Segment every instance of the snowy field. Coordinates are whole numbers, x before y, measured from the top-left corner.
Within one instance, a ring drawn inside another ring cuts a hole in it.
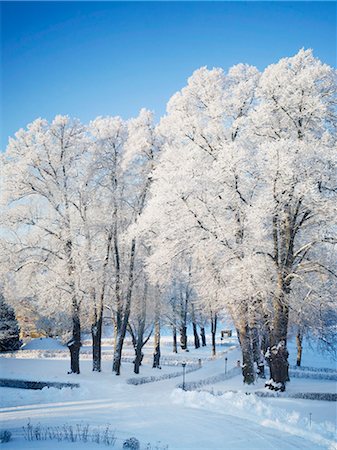
[[[80,383],[80,388],[45,388],[38,390],[0,388],[1,402],[1,429],[11,430],[13,440],[3,445],[4,450],[24,449],[28,450],[73,449],[80,448],[86,450],[105,448],[122,449],[124,440],[134,436],[140,441],[141,449],[244,449],[249,450],[336,449],[336,402],[298,399],[290,396],[297,393],[336,393],[336,381],[329,379],[293,378],[287,387],[287,392],[273,398],[258,397],[255,392],[264,392],[263,383],[258,382],[250,388],[243,387],[241,375],[235,375],[223,381],[226,357],[228,375],[237,373],[235,367],[240,356],[235,339],[227,340],[225,345],[218,345],[218,355],[214,360],[210,356],[210,347],[173,355],[168,338],[164,338],[162,347],[163,365],[161,370],[150,368],[151,344],[146,348],[145,363],[138,378],[151,376],[159,377],[180,374],[176,377],[139,385],[128,384],[128,380],[135,377],[132,362],[127,362],[132,356],[132,349],[127,345],[121,376],[117,377],[111,374],[111,343],[107,340],[103,349],[103,373],[91,372],[90,346],[83,346],[80,375],[67,375],[69,364],[67,350],[54,340],[35,340],[15,354],[3,356],[0,360],[2,378]],[[89,442],[72,442],[53,440],[26,440],[23,428],[29,424],[42,430],[66,426],[83,427],[88,423],[91,430],[104,429],[108,423],[115,434],[116,441],[112,448],[103,443]],[[302,366],[330,369],[330,374],[336,374],[336,364],[305,346]],[[215,381],[201,386],[196,390],[183,391],[179,386],[182,382],[182,369],[180,363],[186,359],[188,370],[198,369],[186,374],[186,386],[192,382],[199,383],[213,377]],[[292,363],[295,348],[290,345]],[[202,359],[202,367],[198,368],[198,359]]]

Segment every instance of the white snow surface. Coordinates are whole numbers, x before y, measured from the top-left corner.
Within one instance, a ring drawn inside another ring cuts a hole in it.
[[[75,382],[81,384],[79,388],[30,390],[6,388],[0,388],[1,408],[1,429],[9,429],[13,434],[13,441],[4,445],[4,449],[46,450],[55,449],[69,450],[74,449],[89,450],[103,448],[121,449],[124,439],[134,436],[140,441],[143,450],[150,441],[152,449],[163,449],[165,444],[170,449],[241,450],[336,449],[336,402],[295,399],[284,396],[277,398],[260,398],[252,393],[256,390],[263,390],[263,383],[259,382],[248,388],[243,385],[241,376],[203,387],[201,391],[183,391],[176,386],[183,381],[181,377],[135,386],[127,384],[128,379],[135,376],[132,363],[123,363],[121,376],[117,377],[111,373],[111,360],[104,360],[102,373],[92,373],[90,359],[81,359],[81,375],[67,375],[69,360],[50,357],[38,358],[35,351],[31,351],[31,359],[27,349],[25,358],[6,357],[0,358],[1,377],[35,380]],[[87,423],[91,426],[102,427],[109,423],[116,432],[117,440],[114,448],[94,443],[74,443],[51,441],[25,441],[21,428],[29,422],[46,426]],[[235,366],[240,354],[238,350],[219,346],[220,356],[213,360],[206,360],[210,355],[210,348],[181,352],[173,357],[178,360],[203,358],[203,365],[201,369],[186,375],[186,381],[198,381],[222,373],[225,365],[224,357],[228,358],[228,369]],[[332,381],[301,379],[296,378],[287,385],[288,392],[336,392],[336,383]],[[147,362],[141,369],[141,376],[158,376],[179,370],[176,366],[163,366],[161,370],[151,368]],[[170,348],[163,346],[164,357],[171,358]],[[214,395],[206,390],[221,391],[222,395]],[[310,363],[310,357],[307,353],[306,358]],[[128,355],[132,349],[125,349]]]
[[[22,348],[24,349],[22,350],[63,350],[67,348],[59,341],[59,340],[48,337],[44,337],[46,338],[35,338],[26,343]]]

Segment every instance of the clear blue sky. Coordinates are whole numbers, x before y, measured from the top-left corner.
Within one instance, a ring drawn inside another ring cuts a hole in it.
[[[5,149],[8,137],[38,117],[52,118],[59,113],[77,117],[86,122],[98,115],[121,115],[124,119],[136,115],[142,106],[155,110],[157,117],[164,113],[166,102],[172,94],[184,86],[189,75],[200,66],[220,66],[226,69],[239,62],[254,64],[260,69],[284,56],[290,56],[302,47],[314,49],[315,55],[328,64],[336,66],[336,3],[332,2],[42,2],[2,2],[2,58],[1,62],[2,82],[2,115],[1,150]]]

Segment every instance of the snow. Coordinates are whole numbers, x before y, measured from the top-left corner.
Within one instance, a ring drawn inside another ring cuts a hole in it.
[[[52,358],[37,358],[35,350],[22,350],[16,353],[27,353],[26,358],[4,357],[0,359],[2,377],[54,381],[78,382],[81,387],[72,389],[45,388],[41,390],[32,390],[0,388],[2,428],[12,431],[14,440],[6,445],[6,449],[45,450],[60,448],[67,450],[79,448],[86,450],[98,449],[103,446],[95,443],[73,443],[52,441],[30,442],[23,439],[22,427],[29,422],[46,426],[86,423],[93,427],[103,427],[109,423],[116,432],[117,441],[114,448],[119,449],[125,439],[136,436],[144,450],[149,442],[153,448],[186,449],[245,449],[254,450],[327,449],[331,450],[335,448],[336,403],[288,398],[287,394],[298,392],[336,392],[336,382],[295,378],[287,386],[287,392],[276,398],[258,398],[253,392],[263,390],[263,381],[248,387],[243,385],[241,376],[203,387],[203,391],[183,391],[177,387],[182,381],[182,370],[179,377],[137,386],[127,384],[128,378],[135,377],[132,363],[123,362],[121,377],[111,374],[111,360],[104,359],[102,373],[92,373],[90,359],[81,359],[81,375],[67,375],[69,360]],[[219,356],[214,359],[207,359],[210,355],[210,348],[194,350],[173,355],[169,346],[163,345],[162,350],[164,358],[183,361],[187,356],[191,361],[196,360],[202,355],[203,361],[202,368],[186,375],[186,382],[198,381],[223,373],[225,365],[224,357],[228,358],[228,370],[235,367],[240,355],[238,348],[218,346]],[[150,364],[146,363],[142,366],[140,376],[157,376],[179,371],[177,366],[163,365],[161,370],[151,368]],[[306,347],[306,359],[310,362],[310,348]],[[131,349],[126,347],[126,353],[131,353]],[[145,353],[150,354],[150,346]]]
[[[56,339],[55,339],[47,337],[45,338],[36,338],[31,340],[25,344],[22,348],[25,350],[63,350],[66,348],[65,347],[61,342]]]
[[[308,366],[312,367],[319,368],[325,367],[337,371],[337,361],[335,360],[328,354],[325,355],[320,352],[315,342],[308,342],[305,338],[302,343],[304,350],[302,357],[301,365],[305,367]],[[287,345],[289,353],[289,361],[291,365],[296,365],[296,345],[294,340],[290,340],[290,341]]]
[[[315,423],[310,426],[308,417],[303,417],[298,411],[282,408],[268,403],[254,395],[248,395],[244,392],[229,392],[219,396],[215,396],[207,392],[185,392],[173,391],[172,396],[174,403],[183,405],[187,407],[204,409],[221,414],[225,411],[230,411],[230,415],[252,421],[259,425],[263,425],[283,431],[293,435],[309,439],[314,443],[329,446],[334,438],[334,426],[330,423]]]

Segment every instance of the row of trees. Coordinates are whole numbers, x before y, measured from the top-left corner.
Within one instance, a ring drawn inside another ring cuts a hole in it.
[[[109,309],[115,330],[114,373],[120,373],[122,351],[126,333],[130,333],[136,352],[135,370],[139,371],[143,346],[154,327],[156,346],[154,365],[159,364],[160,319],[165,316],[174,331],[180,328],[182,349],[186,338],[187,308],[193,323],[204,323],[200,316],[210,318],[214,348],[217,317],[226,310],[237,330],[242,351],[244,382],[254,382],[255,366],[264,374],[263,355],[267,355],[273,387],[284,389],[288,376],[287,336],[290,326],[296,328],[299,344],[307,330],[317,334],[327,346],[332,345],[336,315],[334,299],[337,276],[334,269],[336,251],[336,72],[315,58],[310,50],[301,50],[298,54],[270,66],[261,74],[256,68],[240,64],[228,70],[200,68],[191,76],[186,87],[172,97],[167,106],[167,113],[156,127],[151,112],[142,110],[137,118],[125,122],[119,117],[97,118],[87,126],[67,117],[58,116],[50,123],[39,118],[11,139],[3,159],[2,255],[3,281],[7,297],[18,298],[28,295],[38,302],[39,309],[51,315],[66,311],[71,317],[72,338],[69,343],[72,372],[79,373],[81,317],[91,318],[94,370],[100,370],[103,311]]]

